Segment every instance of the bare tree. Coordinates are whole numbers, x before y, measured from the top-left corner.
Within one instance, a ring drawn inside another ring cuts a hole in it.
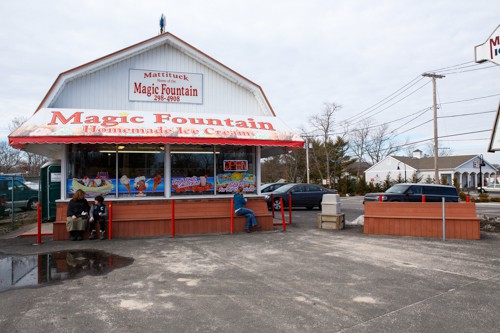
[[[326,171],[328,183],[330,183],[331,174],[330,173],[330,155],[328,147],[328,143],[330,140],[330,136],[332,133],[334,122],[334,113],[342,108],[342,106],[338,104],[331,102],[333,103],[324,103],[324,107],[321,113],[313,116],[308,120],[310,124],[314,130],[319,131],[323,140],[325,154],[326,160]]]
[[[386,157],[391,155],[402,149],[395,144],[393,135],[388,131],[388,124],[382,124],[372,132],[369,137],[369,142],[367,146],[367,154],[370,158],[372,163],[373,164],[377,163]]]
[[[13,151],[17,151],[19,156],[19,163],[16,170],[11,172],[20,172],[27,173],[28,176],[35,176],[39,175],[40,170],[41,166],[49,160],[46,157],[36,154],[22,151],[11,148]],[[22,116],[18,117],[15,117],[8,126],[8,127],[11,132],[15,130],[20,127],[23,123],[27,121],[27,118]]]
[[[357,175],[358,179],[360,175],[360,170],[361,162],[365,162],[365,156],[367,152],[368,140],[370,132],[372,120],[368,118],[359,123],[358,126],[351,131],[349,131],[349,147],[358,161]]]
[[[12,173],[21,171],[22,159],[23,159],[22,152],[19,150],[12,148],[7,142],[3,141],[4,142],[0,142],[0,172],[5,173]]]
[[[22,116],[18,116],[20,117],[15,117],[8,126],[8,127],[11,132],[15,130],[21,126],[21,125],[27,121],[27,118]]]
[[[438,156],[451,156],[453,155],[453,151],[451,148],[447,147],[442,147],[442,145],[438,143]],[[424,151],[425,156],[434,157],[434,144],[432,143],[427,143],[424,149],[425,153]]]

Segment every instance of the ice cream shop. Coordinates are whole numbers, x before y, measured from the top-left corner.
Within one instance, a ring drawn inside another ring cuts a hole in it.
[[[56,201],[57,211],[54,226],[54,240],[62,240],[68,237],[65,226],[67,205],[76,190],[83,189],[90,203],[96,195],[103,195],[110,209],[114,238],[168,235],[179,235],[229,232],[231,211],[230,200],[237,189],[243,187],[249,208],[254,210],[263,230],[273,230],[272,217],[260,192],[260,159],[303,146],[303,140],[276,116],[261,87],[175,36],[167,32],[60,74],[31,118],[9,136],[9,142],[14,147],[49,157],[61,165],[61,199]],[[236,218],[234,224],[234,232],[242,231],[245,218]]]

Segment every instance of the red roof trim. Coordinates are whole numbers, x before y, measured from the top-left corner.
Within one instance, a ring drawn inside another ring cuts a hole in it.
[[[18,148],[22,147],[27,144],[69,144],[73,143],[102,144],[201,144],[224,145],[264,146],[287,147],[291,147],[302,148],[304,143],[300,141],[286,141],[264,140],[251,140],[224,138],[189,138],[167,137],[122,137],[100,136],[52,137],[33,137],[9,137],[9,142],[11,146]]]

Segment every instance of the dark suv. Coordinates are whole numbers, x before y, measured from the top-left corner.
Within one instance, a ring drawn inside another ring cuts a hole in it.
[[[381,193],[370,193],[365,195],[364,202],[368,202],[379,201],[379,196],[382,195],[382,201],[389,202],[422,202],[422,196],[425,196],[425,202],[441,202],[444,196],[446,202],[459,202],[458,190],[453,186],[429,184],[411,184],[403,183],[394,185],[385,192]]]
[[[16,179],[14,181],[14,188],[12,193],[12,180],[4,179],[0,179],[0,195],[5,195],[7,201],[7,209],[11,208],[12,203],[12,195],[14,195],[14,208],[19,208],[23,210],[36,210],[38,201],[38,196],[39,192],[29,187],[22,182]]]

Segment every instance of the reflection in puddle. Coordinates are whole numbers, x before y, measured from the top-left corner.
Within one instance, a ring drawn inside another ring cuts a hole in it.
[[[0,292],[15,288],[35,286],[42,286],[46,284],[56,282],[67,279],[74,279],[89,275],[98,276],[107,274],[116,268],[121,268],[130,265],[134,260],[129,258],[94,250],[73,250],[69,251],[61,251],[29,256],[7,256],[0,259]]]

